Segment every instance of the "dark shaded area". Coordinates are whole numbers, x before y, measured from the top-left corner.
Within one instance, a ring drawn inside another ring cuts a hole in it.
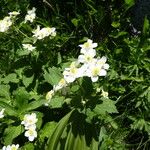
[[[150,21],[150,0],[137,0],[134,7],[132,8],[131,13],[131,17],[133,25],[133,26],[139,30],[141,30],[143,26],[143,22],[146,15],[147,17]]]

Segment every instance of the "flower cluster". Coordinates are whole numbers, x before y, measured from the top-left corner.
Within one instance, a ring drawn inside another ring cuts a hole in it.
[[[106,63],[107,59],[104,55],[102,58],[95,58],[96,54],[96,50],[95,49],[93,49],[97,47],[97,43],[93,43],[93,41],[89,39],[83,44],[78,46],[81,47],[80,53],[81,53],[76,61],[72,62],[70,66],[64,70],[63,75],[63,77],[57,85],[54,85],[52,90],[47,93],[46,98],[47,102],[46,104],[47,106],[55,92],[65,87],[70,83],[74,82],[77,78],[86,76],[91,78],[92,82],[96,82],[98,80],[99,76],[106,76],[107,72],[106,71],[109,67],[110,66]],[[103,95],[106,97],[108,96],[106,92],[105,94],[103,91]]]
[[[28,137],[29,141],[33,141],[37,136],[36,127],[36,122],[39,120],[36,118],[36,114],[34,113],[30,114],[26,114],[24,117],[23,121],[20,123],[23,124],[25,127],[25,131],[26,129],[25,136]]]
[[[6,32],[10,27],[13,23],[13,19],[19,14],[21,13],[15,11],[14,12],[10,12],[9,14],[10,15],[3,18],[5,19],[1,20],[0,21],[0,32]]]
[[[23,48],[29,50],[27,51],[32,51],[37,47],[35,47],[30,44],[22,44]]]
[[[68,69],[67,67],[63,73],[64,77],[64,78],[67,82],[68,83],[72,83],[77,78],[86,76],[91,78],[92,82],[96,82],[98,80],[99,76],[106,76],[107,72],[106,71],[109,67],[110,66],[106,63],[107,59],[104,55],[102,58],[95,58],[96,54],[96,50],[93,48],[97,47],[97,43],[93,43],[93,41],[89,39],[83,44],[78,46],[82,47],[81,48],[81,52],[80,50],[81,56],[80,54],[77,61],[72,63]]]
[[[46,37],[50,36],[52,37],[56,36],[56,28],[52,27],[51,28],[49,27],[45,27],[41,29],[40,30],[40,26],[38,24],[35,30],[34,28],[33,32],[32,30],[34,40],[33,43],[34,44],[37,40],[38,39],[40,40],[45,38]],[[37,10],[33,7],[32,9],[27,11],[27,16],[26,14],[24,23],[27,23],[28,21],[32,23],[36,17],[36,13],[34,12]],[[35,47],[30,43],[25,43],[21,45],[23,46],[23,48],[31,52],[32,51],[37,48]]]
[[[13,145],[3,146],[2,150],[17,150],[19,148],[19,144],[16,145],[12,144]]]
[[[36,10],[33,6],[32,10],[28,10],[27,13],[27,15],[25,17],[25,23],[28,21],[32,23],[34,20],[36,16],[35,12]]]
[[[37,39],[42,39],[46,37],[51,36],[53,37],[56,36],[56,30],[53,26],[52,28],[48,27],[47,27],[40,29],[40,28],[39,24],[36,29],[33,31],[31,32],[35,35],[32,36],[35,37]]]
[[[0,118],[3,118],[4,117],[4,113],[5,109],[2,109],[0,112]]]

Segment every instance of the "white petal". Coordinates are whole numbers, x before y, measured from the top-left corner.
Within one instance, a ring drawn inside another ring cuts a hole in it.
[[[82,48],[80,52],[80,53],[85,54],[86,53],[86,49]]]
[[[33,141],[35,137],[34,136],[30,136],[28,137],[29,141]]]
[[[108,68],[109,70],[109,65],[108,64],[104,64],[103,67],[103,68],[107,70]]]
[[[76,78],[71,76],[64,76],[64,77],[67,82],[68,83],[72,83]]]
[[[87,40],[88,43],[92,43],[93,41],[90,39]]]
[[[96,54],[96,50],[94,49],[90,49],[86,51],[85,54],[87,55],[91,55],[91,57],[94,57]]]
[[[104,56],[99,60],[105,63],[107,60],[108,59]]]
[[[93,48],[97,47],[97,43],[93,43]]]
[[[107,72],[105,71],[107,70],[101,69],[99,75],[100,76],[106,76]]]
[[[98,76],[94,77],[91,77],[92,82],[96,82],[98,80]]]
[[[79,62],[83,63],[85,60],[85,56],[83,55],[79,55],[78,60]]]

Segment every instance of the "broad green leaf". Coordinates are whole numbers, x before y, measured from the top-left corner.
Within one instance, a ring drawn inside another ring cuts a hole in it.
[[[42,129],[40,130],[39,134],[39,138],[43,141],[45,140],[43,139],[50,137],[52,134],[57,124],[58,123],[53,121],[51,122],[46,123]]]
[[[52,98],[50,102],[50,106],[53,108],[61,108],[64,102],[64,100],[65,98],[61,96],[60,98],[59,96],[57,97]]]
[[[48,71],[44,70],[44,79],[49,83],[52,85],[54,85],[58,84],[58,83],[62,77],[62,75],[60,71],[60,70],[55,67],[51,67],[53,68],[49,68]]]
[[[73,92],[74,92],[78,91],[80,87],[78,86],[80,85],[72,85],[71,90]]]
[[[0,85],[0,97],[4,97],[9,100],[10,98],[10,91],[9,93],[10,86],[8,85]]]
[[[16,104],[16,105],[18,108],[18,109],[22,110],[22,107],[26,107],[28,103],[29,98],[30,100],[30,95],[26,90],[24,87],[20,87],[14,92],[14,96]]]
[[[115,102],[111,100],[106,98],[107,99],[104,99],[102,103],[97,105],[94,109],[94,112],[99,115],[104,114],[107,112],[110,113],[118,113],[117,108],[116,110]]]
[[[4,134],[4,141],[5,145],[13,144],[12,143],[13,139],[20,135],[22,133],[23,133],[24,130],[21,125],[17,126],[9,126],[9,127],[5,129]]]
[[[35,145],[34,147],[33,143],[28,143],[26,144],[22,147],[20,148],[23,150],[35,150]]]
[[[11,106],[9,104],[5,103],[3,99],[0,99],[0,106],[3,108],[5,108],[5,113],[11,116],[18,116],[17,110],[16,110]]]
[[[67,150],[71,150],[69,149],[73,148],[75,137],[75,135],[73,133],[72,128],[71,128],[67,136],[66,143],[65,144],[65,148],[63,149]]]
[[[105,127],[103,125],[100,130],[99,139],[100,143],[103,139],[103,138],[107,136],[106,132],[107,134]]]
[[[43,105],[44,103],[45,105],[45,100],[41,99],[43,100],[38,99],[33,101],[29,103],[27,104],[29,105],[27,105],[25,110],[28,111],[33,110]]]
[[[33,82],[34,76],[33,74],[31,77],[29,77],[23,76],[23,77],[22,81],[25,86],[26,87],[27,87]]]
[[[18,57],[19,56],[23,56],[31,54],[30,53],[30,51],[25,49],[18,49],[17,52]]]
[[[53,133],[50,137],[48,141],[47,149],[45,150],[52,150],[56,149],[62,134],[66,126],[67,125],[70,118],[73,112],[72,110],[71,112],[69,112],[66,116],[62,118],[56,127]]]
[[[19,79],[18,79],[16,74],[14,73],[12,73],[8,75],[4,78],[3,77],[3,82],[6,83],[12,82],[13,83],[18,83],[19,81]]]

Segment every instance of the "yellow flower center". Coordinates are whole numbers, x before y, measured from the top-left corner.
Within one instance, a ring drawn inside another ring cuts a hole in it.
[[[15,147],[11,147],[11,150],[17,150],[17,148]]]
[[[91,61],[92,59],[92,57],[88,56],[86,56],[86,61]]]
[[[77,70],[76,68],[71,68],[70,71],[72,74],[76,74]]]
[[[84,45],[85,48],[89,48],[90,47],[90,43],[86,42]]]
[[[29,130],[29,134],[30,136],[33,135],[33,130]]]
[[[63,79],[61,79],[59,83],[59,84],[63,85],[67,82]]]
[[[92,75],[94,76],[98,76],[100,70],[98,69],[100,68],[94,68],[92,71]]]

